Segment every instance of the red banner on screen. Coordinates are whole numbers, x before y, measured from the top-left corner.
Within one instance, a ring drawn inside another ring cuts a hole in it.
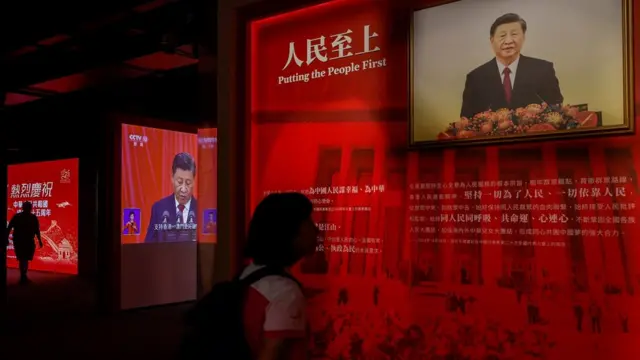
[[[38,217],[43,244],[43,248],[37,248],[34,258],[30,265],[30,269],[35,270],[71,274],[77,274],[78,260],[78,159],[61,160],[13,165],[8,166],[7,209],[7,217],[8,221],[17,213],[21,211],[23,202],[31,202],[33,206],[32,212]],[[13,249],[13,244],[11,240],[7,255],[7,267],[17,268],[18,264]]]
[[[309,291],[309,313],[313,336],[312,351],[317,358],[400,359],[604,359],[630,359],[640,357],[640,347],[629,340],[640,336],[640,254],[637,199],[640,164],[639,136],[412,152],[407,152],[407,11],[384,1],[341,0],[255,22],[251,26],[251,208],[270,192],[297,191],[307,194],[315,204],[315,219],[322,232],[315,256],[304,261],[296,272]],[[307,64],[306,41],[325,35],[327,41],[344,29],[352,30],[354,52],[361,48],[364,25],[377,32],[369,46],[379,46],[381,50],[369,55],[386,60],[384,67],[346,76],[325,76],[307,81],[298,79],[284,86],[278,83],[279,77],[326,70],[330,66],[348,66],[354,58]],[[640,103],[640,69],[635,70],[636,103]],[[287,67],[292,42],[300,61]],[[634,54],[638,54],[640,38],[634,38]],[[634,1],[636,15],[640,1]]]
[[[198,210],[196,181],[197,171],[197,135],[188,133],[131,125],[122,124],[122,136],[121,235],[122,244],[188,241],[195,241],[198,221]],[[177,157],[183,160],[183,169],[172,169]],[[178,216],[179,205],[181,205],[182,216]],[[183,201],[178,198],[184,197]]]
[[[199,187],[199,197],[200,211],[199,216],[202,225],[198,234],[198,241],[204,243],[217,243],[217,154],[218,148],[217,139],[217,129],[213,128],[207,129],[198,129],[198,157],[200,164],[199,171],[197,176]]]

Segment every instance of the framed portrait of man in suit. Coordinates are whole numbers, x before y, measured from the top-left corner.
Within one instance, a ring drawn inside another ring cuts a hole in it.
[[[410,146],[420,147],[509,142],[632,133],[634,129],[634,92],[633,55],[634,47],[633,0],[456,0],[414,9],[411,16],[410,51]]]

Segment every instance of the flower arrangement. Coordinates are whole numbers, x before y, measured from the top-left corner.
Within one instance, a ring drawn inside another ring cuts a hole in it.
[[[470,138],[480,136],[501,136],[545,132],[549,131],[566,130],[597,126],[597,116],[591,112],[580,112],[578,108],[570,105],[550,105],[543,103],[541,104],[531,104],[523,108],[519,108],[515,110],[503,109],[478,113],[471,119],[463,117],[458,121],[449,124],[446,130],[437,135],[439,140]]]

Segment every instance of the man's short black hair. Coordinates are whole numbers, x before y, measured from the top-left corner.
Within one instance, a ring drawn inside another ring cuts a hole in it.
[[[23,202],[22,205],[23,212],[30,212],[32,210],[33,206],[31,202],[27,201],[25,202]]]
[[[527,29],[527,24],[525,20],[517,14],[513,13],[509,13],[501,16],[495,20],[490,29],[490,36],[493,37],[497,28],[501,25],[513,23],[519,23],[522,29],[523,33],[526,33]]]
[[[175,174],[178,168],[184,171],[191,171],[195,178],[196,172],[196,166],[195,161],[190,154],[185,152],[180,153],[176,154],[173,160],[172,167],[172,175],[176,175]]]
[[[255,264],[277,267],[288,267],[293,265],[300,259],[300,255],[296,253],[296,249],[294,244],[301,225],[310,218],[313,210],[313,204],[304,194],[290,192],[288,193],[277,193],[271,194],[264,198],[256,208],[249,224],[245,256],[253,260]]]

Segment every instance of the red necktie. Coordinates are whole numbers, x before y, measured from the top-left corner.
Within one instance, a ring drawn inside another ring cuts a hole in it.
[[[507,66],[503,71],[504,76],[503,79],[503,85],[505,93],[505,98],[508,104],[512,103],[511,102],[512,94],[512,86],[510,76],[511,71]]]
[[[183,212],[185,208],[185,206],[181,204],[179,205],[178,206],[177,223],[183,223]]]

